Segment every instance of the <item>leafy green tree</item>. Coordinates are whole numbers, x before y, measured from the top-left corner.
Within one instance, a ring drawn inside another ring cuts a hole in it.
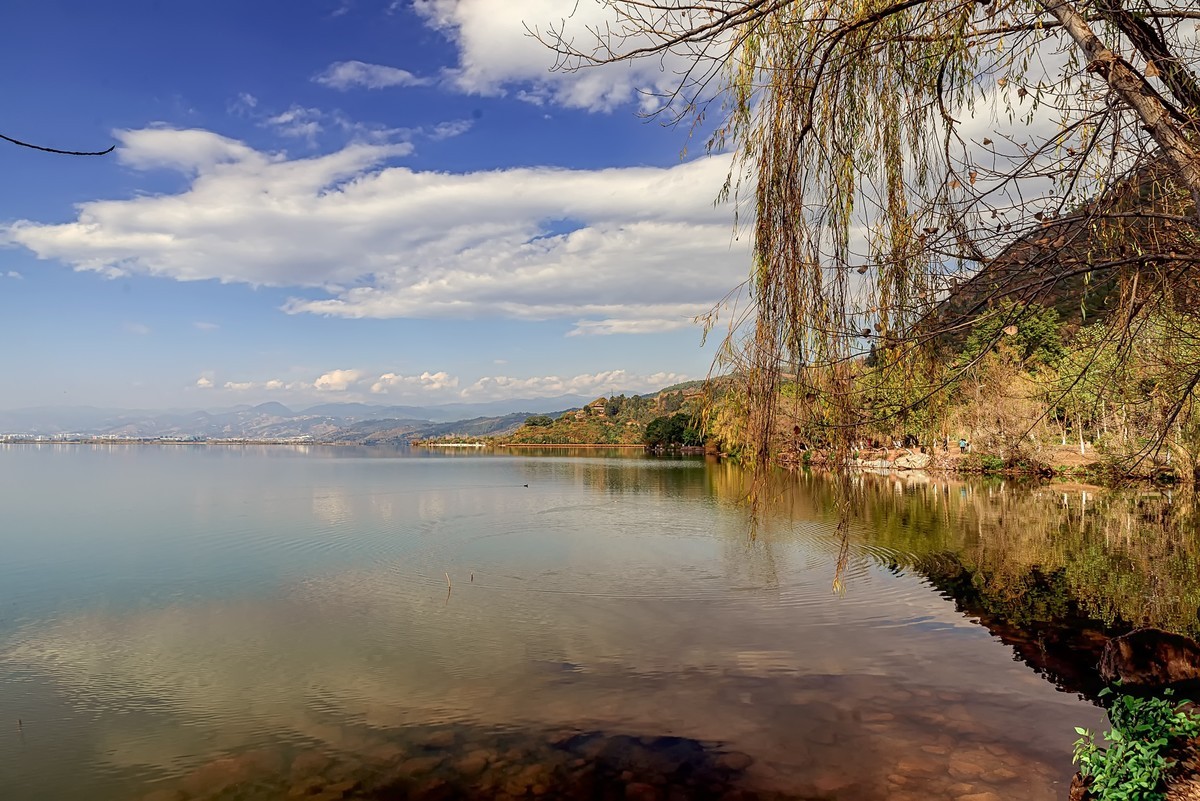
[[[638,419],[648,412],[651,404],[650,399],[644,396],[635,395],[626,399],[624,406],[624,411],[626,415],[632,419]]]
[[[647,424],[644,439],[645,444],[652,447],[691,446],[698,446],[703,445],[703,435],[694,427],[690,416],[684,413],[677,413],[672,415],[657,417]]]
[[[995,308],[978,315],[961,353],[963,363],[976,363],[984,353],[994,349],[1012,357],[1017,363],[1031,367],[1055,367],[1062,357],[1064,350],[1061,335],[1061,324],[1057,310],[1036,303],[1022,304],[1005,298]]]
[[[554,424],[553,418],[545,415],[534,415],[529,417],[524,421],[524,425],[534,427],[548,427]]]
[[[1190,314],[1164,307],[1149,314],[1130,330],[1118,322],[1107,321],[1082,328],[1070,343],[1058,369],[1048,402],[1055,410],[1065,445],[1068,424],[1083,450],[1085,428],[1091,430],[1094,441],[1104,442],[1109,455],[1119,462],[1134,464],[1151,455],[1171,465],[1178,475],[1200,477],[1195,471],[1200,464],[1200,416],[1197,412],[1196,372],[1200,367],[1200,322]]]

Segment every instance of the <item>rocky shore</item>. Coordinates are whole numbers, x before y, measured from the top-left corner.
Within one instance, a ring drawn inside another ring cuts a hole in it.
[[[778,464],[788,469],[808,467],[831,468],[841,463],[858,470],[895,472],[920,471],[947,474],[970,475],[990,474],[995,475],[1049,477],[1060,476],[1105,478],[1109,476],[1109,470],[1094,451],[1085,455],[1070,447],[1050,448],[1031,457],[1009,460],[988,453],[962,452],[953,443],[950,448],[937,447],[929,448],[883,447],[854,450],[845,461],[830,452],[819,449],[804,449],[786,448],[777,455]],[[1146,474],[1141,478],[1152,478],[1159,474]]]

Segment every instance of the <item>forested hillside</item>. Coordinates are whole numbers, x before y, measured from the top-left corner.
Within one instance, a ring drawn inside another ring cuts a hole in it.
[[[654,395],[601,397],[581,409],[569,411],[557,416],[533,415],[518,430],[500,441],[513,444],[699,445],[703,440],[691,423],[701,391],[702,381],[665,389]]]

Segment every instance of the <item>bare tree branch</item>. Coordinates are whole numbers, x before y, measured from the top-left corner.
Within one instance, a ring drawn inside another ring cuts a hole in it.
[[[38,145],[19,140],[0,133],[0,139],[16,145],[40,151],[54,154],[74,156],[99,156],[106,155],[114,151],[115,145],[101,151],[75,151],[52,148]]]

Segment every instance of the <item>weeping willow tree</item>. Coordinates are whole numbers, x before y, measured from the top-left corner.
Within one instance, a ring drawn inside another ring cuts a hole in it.
[[[1084,313],[1096,292],[1119,348],[1123,331],[1163,302],[1167,287],[1181,310],[1200,298],[1200,79],[1199,8],[1191,0],[582,0],[604,7],[610,20],[600,28],[564,23],[533,33],[558,53],[562,70],[653,58],[678,76],[671,90],[653,98],[658,118],[707,133],[710,152],[732,152],[733,165],[723,192],[753,236],[748,305],[732,320],[720,363],[741,377],[738,390],[747,413],[743,450],[758,467],[769,463],[774,435],[804,423],[831,449],[844,448],[872,422],[855,386],[888,370],[905,375],[913,403],[934,397],[954,373],[938,364],[937,343],[964,331],[980,316],[1074,293]],[[1176,414],[1200,385],[1200,368],[1180,383]],[[783,382],[802,388],[786,397],[778,391]]]

